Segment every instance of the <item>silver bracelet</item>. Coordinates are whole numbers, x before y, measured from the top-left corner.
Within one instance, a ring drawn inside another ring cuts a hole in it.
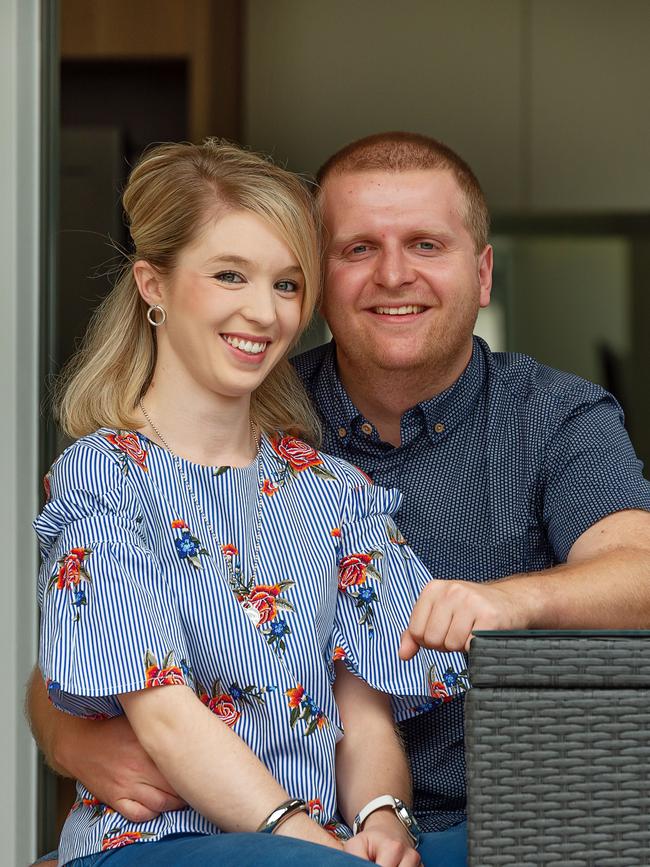
[[[282,823],[295,814],[299,812],[308,812],[308,807],[305,801],[301,799],[289,799],[281,804],[270,813],[257,829],[257,833],[262,833],[273,834]]]

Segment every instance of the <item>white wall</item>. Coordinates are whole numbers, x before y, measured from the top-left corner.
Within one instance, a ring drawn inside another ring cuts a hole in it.
[[[247,0],[245,47],[245,142],[273,153],[296,171],[314,171],[330,154],[349,141],[376,131],[395,129],[415,130],[439,138],[458,151],[476,171],[493,211],[625,211],[650,209],[650,172],[646,171],[650,142],[650,50],[650,1],[642,0],[453,0]]]
[[[38,296],[38,262],[39,66],[39,0],[0,0],[0,55],[3,59],[0,80],[0,166],[0,260],[2,264],[2,313],[0,323],[0,526],[2,533],[2,585],[0,611],[0,657],[2,668],[2,700],[0,704],[0,863],[21,867],[35,855],[36,799],[36,756],[22,711],[25,682],[34,660],[36,643],[35,578],[37,563],[31,521],[37,508]]]
[[[493,207],[510,208],[522,204],[521,130],[522,68],[521,61],[522,3],[518,0],[463,0],[459,3],[439,0],[273,0],[247,0],[245,42],[245,106],[244,141],[257,148],[274,153],[296,171],[313,171],[333,152],[351,139],[382,130],[409,129],[438,137],[460,152],[479,174]]]
[[[519,290],[512,300],[512,349],[525,352],[552,366],[571,371],[593,381],[603,382],[603,372],[599,349],[604,343],[621,358],[626,358],[631,351],[631,302],[630,247],[628,239],[614,237],[544,237],[515,239],[513,243],[513,262],[514,280]]]

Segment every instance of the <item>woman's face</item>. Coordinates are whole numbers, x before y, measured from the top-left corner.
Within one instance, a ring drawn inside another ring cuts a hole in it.
[[[176,267],[164,285],[162,303],[167,313],[166,324],[158,329],[158,352],[157,375],[171,375],[178,383],[226,398],[247,396],[256,389],[287,350],[299,327],[304,286],[304,278],[296,257],[272,226],[259,217],[247,211],[231,211],[209,224],[195,241],[180,253]]]

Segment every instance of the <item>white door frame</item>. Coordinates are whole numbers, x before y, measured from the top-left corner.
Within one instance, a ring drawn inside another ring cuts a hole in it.
[[[24,688],[36,654],[36,622],[35,588],[37,553],[31,523],[38,507],[39,298],[40,148],[40,0],[0,0],[0,55],[3,69],[0,78],[0,243],[1,282],[0,347],[0,531],[2,543],[0,622],[0,664],[3,672],[0,711],[0,835],[2,842],[1,862],[22,867],[34,858],[36,843],[36,754],[23,712]]]

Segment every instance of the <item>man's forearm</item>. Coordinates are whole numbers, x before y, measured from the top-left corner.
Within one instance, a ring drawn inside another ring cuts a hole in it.
[[[650,513],[636,510],[628,510],[609,515],[590,527],[573,544],[566,563],[542,571],[510,576],[496,581],[481,583],[468,576],[468,580],[433,580],[425,586],[412,613],[408,628],[401,637],[400,656],[405,659],[412,658],[421,646],[450,651],[468,649],[472,633],[480,630],[649,628],[650,624]]]
[[[514,576],[502,580],[494,586],[508,594],[513,612],[513,628],[550,629],[588,628],[597,629],[628,628],[648,628],[650,624],[650,552],[642,549],[621,548],[609,550],[591,558],[572,562],[539,572]]]
[[[87,722],[67,715],[55,709],[49,700],[44,682],[38,667],[35,667],[29,681],[26,699],[26,713],[33,735],[49,766],[57,773],[63,776],[75,776],[70,770],[64,766],[60,753],[59,746],[66,737],[75,738],[75,726],[82,725]]]

